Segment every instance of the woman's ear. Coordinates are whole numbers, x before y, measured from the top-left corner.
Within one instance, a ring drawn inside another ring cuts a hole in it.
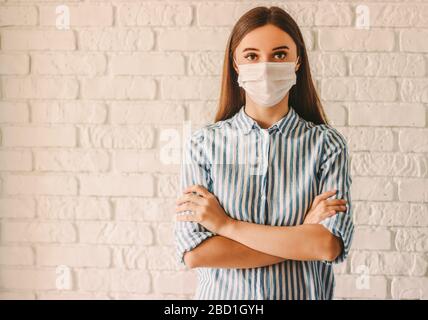
[[[232,58],[232,65],[235,70],[235,71],[238,75],[238,72],[239,74],[237,64],[234,58]]]

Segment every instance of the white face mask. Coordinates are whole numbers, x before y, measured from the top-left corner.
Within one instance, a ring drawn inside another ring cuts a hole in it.
[[[238,85],[244,88],[245,91],[256,104],[265,107],[271,107],[280,102],[286,95],[296,82],[296,74],[295,72],[296,62],[263,62],[244,64],[237,64],[235,59],[239,71],[238,78]]]

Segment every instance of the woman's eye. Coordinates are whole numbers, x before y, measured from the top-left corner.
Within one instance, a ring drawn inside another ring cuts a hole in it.
[[[277,52],[279,53],[275,53],[275,57],[281,56],[278,58],[280,59],[284,59],[286,55],[286,53],[284,52]]]
[[[286,52],[278,52],[273,54],[276,59],[278,59],[282,60],[286,58]],[[251,53],[247,55],[244,57],[250,61],[254,61],[257,57],[257,55],[253,53]]]

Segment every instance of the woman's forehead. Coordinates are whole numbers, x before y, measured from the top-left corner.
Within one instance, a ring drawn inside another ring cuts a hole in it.
[[[296,48],[294,41],[288,33],[281,29],[275,26],[271,25],[266,25],[255,29],[251,31],[243,37],[237,48],[238,52],[242,52],[248,49],[253,49],[256,51],[258,50],[268,52],[272,51],[277,48],[284,47],[288,47],[289,50],[295,50]]]

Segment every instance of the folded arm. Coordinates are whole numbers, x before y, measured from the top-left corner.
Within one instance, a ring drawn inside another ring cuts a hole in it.
[[[205,267],[222,268],[251,268],[267,266],[281,262],[286,259],[261,252],[253,249],[238,242],[222,236],[216,235],[207,239],[201,243],[192,250],[184,253],[184,260],[186,265],[191,268]]]
[[[333,261],[340,253],[342,249],[342,243],[340,239],[334,235],[326,228],[322,225],[318,224],[307,224],[295,226],[276,226],[264,225],[242,221],[232,219],[230,224],[226,225],[219,233],[220,235],[239,242],[255,250],[285,259],[306,261],[309,260],[320,260]]]

